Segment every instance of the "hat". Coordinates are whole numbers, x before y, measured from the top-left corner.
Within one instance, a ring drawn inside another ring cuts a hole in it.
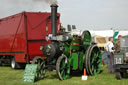
[[[118,38],[122,37],[120,36],[122,35],[118,35]]]

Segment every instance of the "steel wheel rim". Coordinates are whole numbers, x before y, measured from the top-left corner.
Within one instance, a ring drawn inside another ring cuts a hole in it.
[[[86,52],[85,63],[85,67],[88,75],[89,74],[90,74],[88,67],[88,57],[90,50],[91,46],[89,46]]]

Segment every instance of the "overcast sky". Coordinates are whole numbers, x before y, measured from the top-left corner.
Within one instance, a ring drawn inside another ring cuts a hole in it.
[[[61,14],[61,21],[64,25],[65,27],[67,24],[71,24],[76,25],[78,29],[108,29],[112,28],[117,29],[128,29],[128,0],[58,0],[59,9],[58,10]],[[49,4],[47,4],[41,0],[5,0],[0,0],[0,18],[15,14],[16,13],[18,13],[22,11],[50,11],[50,9]]]

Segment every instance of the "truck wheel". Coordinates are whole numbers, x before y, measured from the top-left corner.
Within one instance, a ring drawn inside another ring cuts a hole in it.
[[[16,69],[17,68],[17,64],[15,59],[14,56],[11,60],[11,67],[12,69]]]
[[[0,66],[2,66],[2,61],[0,61]]]
[[[124,73],[122,72],[120,72],[122,79],[124,77]]]
[[[120,72],[116,72],[116,78],[117,80],[121,80],[122,78],[122,77]]]

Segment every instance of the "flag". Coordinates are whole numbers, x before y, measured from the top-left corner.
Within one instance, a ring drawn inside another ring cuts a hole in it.
[[[119,32],[118,30],[117,32],[115,32],[113,36],[114,42],[114,43],[118,40]]]

